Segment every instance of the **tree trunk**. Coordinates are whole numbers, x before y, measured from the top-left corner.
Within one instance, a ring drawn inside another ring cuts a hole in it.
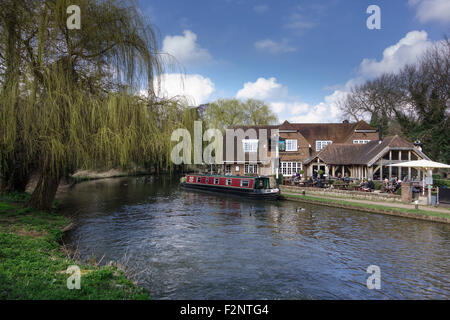
[[[56,194],[56,192],[60,182],[60,175],[44,167],[41,171],[38,183],[30,198],[28,205],[29,206],[37,210],[48,211],[52,210],[52,204]]]

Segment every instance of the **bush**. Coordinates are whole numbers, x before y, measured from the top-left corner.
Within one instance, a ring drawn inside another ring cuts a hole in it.
[[[283,174],[279,173],[278,177],[278,181],[277,181],[279,185],[282,185],[284,180]]]
[[[374,189],[377,190],[381,190],[382,184],[381,182],[373,181],[374,183]]]
[[[438,187],[441,188],[445,186],[447,187],[445,188],[450,188],[450,180],[442,179],[434,179],[434,175],[433,177],[433,185]]]

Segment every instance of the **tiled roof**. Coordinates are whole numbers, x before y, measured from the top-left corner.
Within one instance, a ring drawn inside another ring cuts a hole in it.
[[[400,149],[398,150],[405,149],[411,150],[415,147],[413,144],[396,135],[394,136],[389,136],[384,138],[380,144],[379,141],[371,141],[366,144],[350,144],[334,143],[327,146],[322,150],[314,155],[304,163],[309,163],[318,157],[327,164],[345,165],[356,164],[367,164],[376,159],[386,148],[391,150]],[[428,157],[416,149],[413,149],[424,157]]]
[[[351,134],[356,130],[367,130],[374,129],[364,121],[360,121],[355,123],[293,123],[292,125],[309,141],[313,148],[315,148],[315,141],[320,140],[330,140],[334,143],[344,143]]]

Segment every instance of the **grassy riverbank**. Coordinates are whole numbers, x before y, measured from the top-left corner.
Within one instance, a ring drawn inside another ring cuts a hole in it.
[[[449,213],[443,212],[433,211],[418,209],[401,208],[387,205],[379,204],[357,202],[349,200],[345,200],[336,198],[335,199],[323,197],[284,193],[281,194],[287,199],[327,205],[347,208],[369,212],[386,214],[390,214],[415,218],[423,218],[427,220],[430,220],[446,222],[450,222],[450,210],[445,210]]]
[[[28,195],[23,194],[0,196],[0,299],[148,299],[149,295],[142,289],[133,284],[118,267],[112,265],[100,267],[93,263],[75,261],[68,252],[61,244],[63,233],[63,228],[69,224],[70,220],[58,213],[37,212],[25,207],[24,204]],[[81,270],[81,289],[68,290],[67,285],[67,279],[70,275],[66,274],[66,269],[72,265],[78,265]]]

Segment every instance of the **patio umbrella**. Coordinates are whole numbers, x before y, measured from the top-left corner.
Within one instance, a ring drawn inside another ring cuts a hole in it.
[[[450,165],[445,164],[428,160],[417,160],[415,161],[410,161],[394,164],[389,165],[387,166],[396,167],[409,167],[419,169],[423,169],[427,172],[427,176],[431,178],[432,178],[432,169],[437,168],[450,168]],[[427,200],[428,204],[431,204],[431,188],[428,188],[428,196]]]

